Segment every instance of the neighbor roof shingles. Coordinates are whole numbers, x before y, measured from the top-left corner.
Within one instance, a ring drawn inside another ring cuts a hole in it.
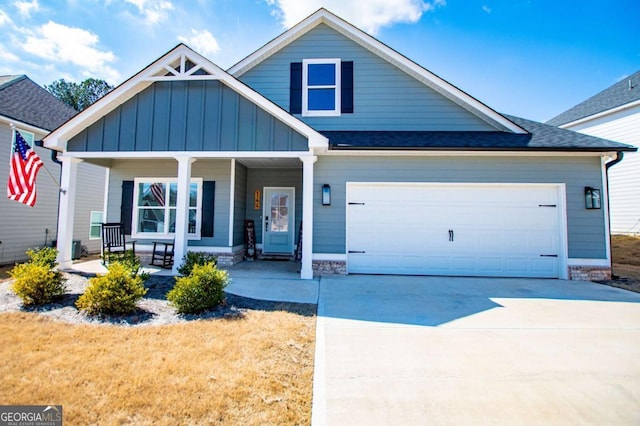
[[[74,116],[77,112],[62,102],[26,76],[0,76],[0,115],[46,130],[52,130]]]
[[[513,116],[504,116],[530,133],[524,134],[518,134],[506,132],[424,131],[320,131],[323,135],[329,138],[331,149],[339,150],[358,149],[457,150],[508,150],[571,151],[635,151],[631,146],[587,135],[545,124]]]
[[[640,100],[640,70],[632,75],[623,79],[617,83],[591,97],[548,121],[547,124],[558,126],[578,120],[636,101]]]

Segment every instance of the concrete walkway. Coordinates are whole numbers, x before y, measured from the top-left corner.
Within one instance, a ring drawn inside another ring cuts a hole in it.
[[[585,424],[640,424],[640,294],[591,283],[549,280],[369,276],[330,277],[320,281],[312,421],[314,425],[518,424],[547,425]]]

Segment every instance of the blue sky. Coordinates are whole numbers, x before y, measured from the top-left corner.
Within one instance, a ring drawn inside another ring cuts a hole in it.
[[[90,77],[101,78],[118,85],[180,42],[184,42],[220,66],[226,69],[320,7],[325,7],[456,86],[498,111],[540,121],[545,121],[640,69],[640,0],[634,0],[477,0],[77,0],[0,0],[0,75],[26,74],[42,86],[60,78],[77,81]]]

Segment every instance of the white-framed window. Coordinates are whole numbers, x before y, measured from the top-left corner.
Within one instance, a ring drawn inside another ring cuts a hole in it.
[[[341,112],[341,89],[340,85],[341,79],[341,59],[330,58],[328,59],[307,59],[303,60],[302,73],[302,116],[339,116]]]
[[[135,178],[134,183],[134,195],[132,236],[140,238],[172,238],[175,234],[177,191],[177,178]],[[201,235],[201,216],[203,180],[199,178],[192,178],[190,183],[188,221],[188,239],[199,239]]]
[[[89,236],[90,240],[101,239],[101,226],[103,222],[103,211],[91,211],[90,218],[90,231]]]

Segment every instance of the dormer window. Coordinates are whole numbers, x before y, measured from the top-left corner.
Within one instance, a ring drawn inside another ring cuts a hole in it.
[[[302,94],[302,116],[340,116],[340,83],[341,79],[340,72],[340,59],[308,59],[303,61],[302,78],[303,89]]]

